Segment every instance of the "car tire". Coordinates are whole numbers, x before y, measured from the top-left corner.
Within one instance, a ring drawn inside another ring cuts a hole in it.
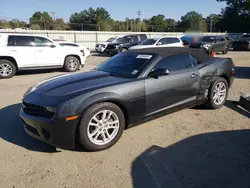
[[[92,106],[84,113],[80,121],[79,128],[79,141],[81,145],[85,148],[90,151],[100,151],[108,148],[114,145],[120,138],[122,134],[125,127],[125,118],[123,113],[121,109],[116,105],[112,103],[108,102],[102,102],[104,103],[99,103]],[[103,117],[106,113],[105,118]]]
[[[16,73],[17,69],[13,62],[3,59],[5,60],[0,60],[0,78],[9,78],[13,77]]]
[[[80,63],[79,59],[73,56],[69,56],[65,58],[64,69],[68,72],[76,72],[78,69],[79,71]]]
[[[227,81],[223,78],[219,77],[214,81],[209,90],[209,93],[208,100],[205,105],[211,109],[218,109],[222,107],[225,103],[227,99],[228,93],[228,85]]]
[[[224,50],[223,49],[222,54],[227,54],[229,50],[229,47],[227,45]]]
[[[121,51],[122,52],[128,51],[128,49],[126,48],[122,48]]]

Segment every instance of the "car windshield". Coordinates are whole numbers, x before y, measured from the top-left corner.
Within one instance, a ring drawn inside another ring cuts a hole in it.
[[[128,43],[131,39],[133,37],[129,36],[125,36],[120,38],[119,39],[118,37],[117,42],[124,43]]]
[[[143,41],[140,45],[151,45],[155,44],[158,39],[147,39]]]
[[[212,36],[204,36],[202,40],[202,42],[214,42],[214,41],[216,37]]]
[[[153,58],[152,54],[139,53],[135,52],[127,52],[123,53],[119,53],[119,54],[114,56],[106,61],[95,68],[95,70],[107,72],[116,76],[118,76],[136,78],[141,72],[145,67],[148,61]]]
[[[116,39],[112,37],[113,38],[109,38],[106,42],[112,42]]]

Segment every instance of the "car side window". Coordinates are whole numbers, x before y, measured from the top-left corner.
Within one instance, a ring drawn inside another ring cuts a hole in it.
[[[221,37],[220,40],[221,42],[225,41],[224,37]]]
[[[190,56],[192,64],[193,67],[198,66],[196,65],[200,64],[199,60],[198,60],[194,57],[191,55]]]
[[[134,43],[139,41],[138,36],[133,36],[132,38],[132,42],[134,42]]]
[[[165,44],[165,40],[164,39],[166,38],[164,38],[160,39],[157,43],[163,45]]]
[[[177,38],[171,38],[171,43],[179,43],[181,41]]]
[[[167,57],[159,61],[153,69],[155,70],[160,68],[161,69],[168,69],[170,72],[182,70],[191,68],[193,67],[193,63],[191,59],[189,54],[177,54],[179,55],[175,55]]]
[[[52,45],[53,44],[52,41],[49,40],[45,38],[41,37],[35,37],[35,45],[38,47],[48,47]]]
[[[27,46],[25,47],[29,46],[33,46],[34,38],[35,37],[27,36],[16,36],[12,35],[8,37],[8,46],[25,46],[23,47]]]

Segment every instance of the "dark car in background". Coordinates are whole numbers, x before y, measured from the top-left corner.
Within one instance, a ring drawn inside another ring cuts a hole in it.
[[[114,43],[108,44],[105,50],[105,52],[111,55],[114,55],[120,52],[126,51],[131,47],[139,44],[143,41],[147,39],[147,35],[145,34],[137,34],[133,35],[129,35],[123,36],[123,37],[118,39],[116,43]]]
[[[236,39],[233,43],[233,48],[235,51],[242,50],[250,50],[250,34],[244,34],[242,37],[237,40]]]
[[[189,47],[196,48],[203,48],[207,49],[210,53],[214,52],[216,53],[221,52],[223,54],[227,54],[227,53],[229,50],[232,42],[225,37],[227,36],[221,35],[216,36],[210,35],[206,35],[208,36],[203,36],[202,40],[200,42],[191,44]]]
[[[181,37],[181,41],[182,40],[184,45],[186,46],[190,46],[191,44],[198,43],[202,40],[202,36],[198,35],[185,35]]]

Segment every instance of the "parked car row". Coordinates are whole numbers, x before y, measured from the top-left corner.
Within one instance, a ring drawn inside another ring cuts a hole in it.
[[[120,52],[136,49],[150,48],[163,47],[184,47],[185,45],[181,39],[177,37],[162,37],[148,38],[147,35],[143,34],[134,34],[132,35],[123,36],[112,38],[110,38],[106,43],[102,43],[96,44],[95,50],[98,52],[102,52],[107,53],[111,55],[114,55]]]
[[[74,72],[78,70],[85,65],[86,57],[90,55],[90,51],[85,47],[79,44],[62,41],[53,40],[47,37],[41,36],[36,36],[27,34],[9,33],[0,33],[0,78],[9,78],[15,75],[17,71],[22,70],[38,69],[57,68],[63,68],[69,72]]]
[[[185,36],[181,37],[182,41],[187,45],[190,47],[195,48],[205,48],[214,53],[221,52],[222,54],[226,54],[230,49],[232,49],[236,51],[241,50],[250,50],[250,34],[246,34],[238,35],[228,35],[230,34],[222,35],[216,35],[196,36]]]

